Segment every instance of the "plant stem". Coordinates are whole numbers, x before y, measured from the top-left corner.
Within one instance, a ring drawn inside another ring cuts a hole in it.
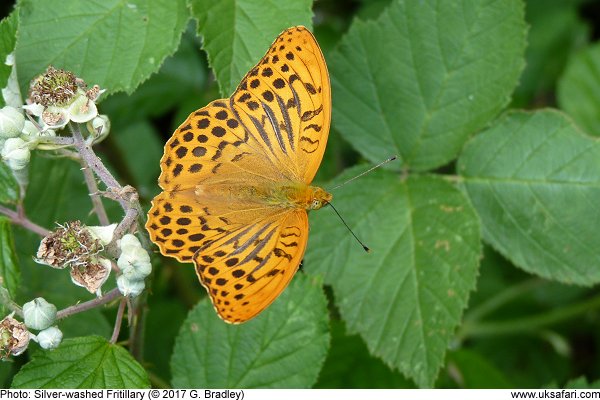
[[[110,343],[114,344],[117,342],[119,335],[122,323],[123,316],[126,304],[127,304],[127,300],[128,299],[125,298],[121,299],[117,313],[115,324],[112,336],[110,340]]]
[[[69,123],[69,126],[73,135],[74,141],[74,145],[86,164],[93,169],[93,170],[106,186],[108,190],[113,190],[118,192],[124,189],[112,175],[93,151],[91,147],[84,139],[79,129],[75,124]],[[116,199],[124,209],[128,208],[127,202],[122,199]]]
[[[571,319],[593,309],[600,307],[600,295],[597,295],[584,301],[538,314],[503,321],[499,321],[472,323],[465,323],[460,334],[461,338],[474,337],[489,336],[505,334],[513,334],[533,331]]]
[[[43,237],[49,235],[50,231],[36,224],[31,221],[23,214],[0,205],[0,213],[8,217],[13,223],[21,226]]]
[[[117,287],[102,296],[89,301],[71,306],[57,312],[57,320],[63,319],[72,315],[85,311],[89,310],[101,305],[106,304],[122,296]]]
[[[99,190],[93,173],[87,166],[83,160],[80,161],[82,167],[81,169],[84,175],[85,180],[89,191],[91,200],[93,205],[94,211],[99,219],[100,225],[104,226],[109,225],[110,221],[109,222],[108,216],[104,207],[101,199],[98,194]]]

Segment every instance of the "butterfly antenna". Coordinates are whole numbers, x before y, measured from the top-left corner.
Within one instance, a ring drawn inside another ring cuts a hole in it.
[[[348,225],[337,210],[333,205],[332,203],[328,202],[326,204],[331,206],[331,207],[340,219],[345,226],[350,232],[352,235],[358,242],[363,248],[367,253],[370,253],[370,248],[365,245],[356,235]]]
[[[356,179],[361,177],[366,174],[386,164],[397,159],[397,155],[395,155],[378,164],[365,171],[354,177],[332,188],[331,190],[334,190],[340,187],[345,185],[350,182]]]

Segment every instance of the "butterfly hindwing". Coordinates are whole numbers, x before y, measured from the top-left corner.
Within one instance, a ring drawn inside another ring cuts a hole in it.
[[[238,228],[201,248],[193,258],[200,281],[207,289],[217,313],[226,321],[232,323],[241,323],[253,318],[273,302],[289,283],[297,270],[305,250],[308,236],[308,222],[306,210],[289,210]]]

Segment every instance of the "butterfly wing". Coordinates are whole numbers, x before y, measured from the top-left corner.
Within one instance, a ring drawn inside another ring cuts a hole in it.
[[[266,54],[259,62],[243,79],[230,99],[231,107],[240,122],[245,126],[258,132],[257,139],[262,141],[267,156],[275,163],[283,166],[283,170],[290,179],[310,183],[314,177],[321,162],[326,145],[329,131],[331,115],[331,97],[329,76],[323,55],[313,35],[305,27],[293,27],[280,34]]]
[[[197,274],[201,282],[207,289],[216,311],[223,320],[232,323],[242,323],[256,316],[275,300],[291,281],[302,259],[306,246],[308,235],[308,220],[306,211],[300,209],[284,211],[230,231],[226,234],[202,247],[194,256]]]

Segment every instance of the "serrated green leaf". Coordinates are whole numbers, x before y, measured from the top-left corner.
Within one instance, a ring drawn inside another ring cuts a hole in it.
[[[215,73],[222,96],[229,96],[237,86],[242,78],[257,62],[262,57],[279,33],[292,26],[303,25],[309,28],[312,26],[312,0],[266,0],[262,1],[246,0],[190,0],[193,16],[198,19],[199,34],[203,35],[204,43],[203,47],[207,51],[210,63]]]
[[[113,132],[120,132],[120,126],[127,127],[133,121],[145,118],[155,118],[163,114],[180,102],[188,98],[194,98],[199,106],[197,98],[202,92],[202,87],[207,77],[207,68],[198,51],[196,41],[187,34],[182,37],[180,46],[175,54],[165,60],[159,72],[140,85],[132,94],[120,93],[113,95],[102,101],[101,112],[110,115]]]
[[[436,0],[418,1],[406,1],[396,0],[377,20],[365,22],[356,20],[329,60],[333,90],[333,124],[359,152],[374,162],[379,162],[394,153],[399,155],[408,168],[420,170],[427,170],[444,164],[455,158],[468,137],[480,129],[506,105],[524,65],[525,27],[522,2],[518,0],[497,1],[467,0],[461,2]]]
[[[571,115],[576,122],[588,133],[596,136],[600,136],[600,94],[597,89],[600,84],[600,43],[589,47],[570,58],[566,69],[563,75],[558,82],[557,92],[558,102],[561,108]]]
[[[13,52],[15,46],[18,23],[18,14],[13,11],[10,15],[4,18],[0,23],[0,88],[5,88],[12,70],[12,67],[5,64],[6,57]],[[0,93],[0,107],[2,107],[6,104],[3,96]]]
[[[6,288],[11,296],[12,298],[16,295],[19,283],[20,277],[19,263],[16,253],[11,223],[7,218],[0,216],[0,285]]]
[[[314,384],[326,356],[329,340],[326,300],[321,285],[299,272],[291,284],[271,306],[255,319],[241,325],[228,325],[218,318],[209,300],[205,298],[191,311],[177,338],[171,363],[174,387],[195,387],[218,388],[228,387],[245,388],[307,388]]]
[[[84,337],[64,340],[58,348],[52,351],[36,352],[30,362],[23,366],[12,382],[12,388],[50,388],[65,389],[88,388],[104,389],[139,388],[149,388],[150,384],[147,374],[141,365],[121,346],[111,344],[103,338],[95,336]]]
[[[11,170],[4,162],[0,162],[0,203],[12,203],[16,202],[19,196],[19,186],[15,179],[13,174]]]
[[[83,2],[76,0],[50,0],[46,1],[22,0],[20,4],[20,21],[16,51],[18,63],[18,75],[22,89],[27,89],[30,79],[46,70],[48,65],[69,70],[85,80],[89,85],[97,84],[111,93],[119,91],[131,92],[143,81],[158,70],[164,59],[176,49],[189,17],[189,13],[184,0],[110,0],[99,2]]]
[[[333,202],[353,230],[373,251],[367,255],[332,212],[324,210],[311,214],[311,234],[304,265],[307,273],[324,275],[325,282],[333,287],[337,305],[350,333],[358,332],[366,342],[370,352],[415,381],[420,386],[432,386],[443,362],[447,347],[460,320],[470,292],[474,289],[480,254],[480,236],[477,216],[464,195],[450,184],[436,177],[416,177],[405,180],[389,172],[377,171],[361,178],[360,184],[348,185],[336,192]],[[336,181],[340,182],[365,170],[362,166],[348,171]]]
[[[518,112],[505,116],[493,127],[479,135],[467,145],[459,160],[458,169],[464,180],[465,189],[482,220],[484,239],[518,267],[546,278],[566,283],[589,285],[600,282],[600,249],[597,245],[599,210],[596,200],[600,195],[600,145],[598,141],[584,135],[561,112],[547,110],[532,113]]]

